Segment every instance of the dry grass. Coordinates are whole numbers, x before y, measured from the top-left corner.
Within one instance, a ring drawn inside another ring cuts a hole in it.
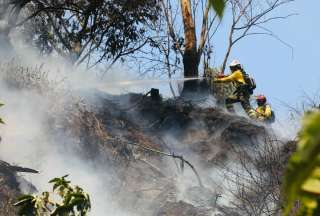
[[[230,191],[233,197],[231,204],[231,208],[235,209],[241,215],[251,215],[255,216],[268,215],[281,215],[281,205],[282,201],[281,192],[282,177],[289,157],[294,149],[294,143],[285,143],[270,136],[265,136],[260,144],[248,150],[245,149],[233,148],[234,153],[237,155],[236,163],[239,165],[238,169],[227,169],[225,176],[232,188]]]
[[[0,215],[3,216],[11,216],[16,215],[16,210],[13,205],[15,199],[19,194],[18,188],[17,188],[13,185],[10,184],[13,182],[10,182],[14,176],[9,176],[13,174],[4,174],[0,173]]]
[[[0,215],[3,216],[15,216],[16,214],[16,210],[13,206],[14,201],[13,199],[9,197],[6,197],[0,200]]]
[[[75,149],[79,150],[83,157],[94,159],[100,154],[112,161],[116,155],[121,154],[125,145],[110,139],[108,132],[111,128],[106,128],[102,118],[110,118],[113,124],[116,119],[112,116],[104,116],[93,111],[92,106],[88,104],[85,100],[80,97],[75,95],[67,86],[64,79],[56,80],[51,80],[49,75],[50,71],[45,71],[43,65],[32,67],[28,67],[21,64],[15,59],[8,62],[0,62],[0,81],[10,89],[18,91],[31,91],[38,95],[43,96],[45,103],[48,103],[47,117],[48,121],[46,126],[51,135],[65,136],[73,139],[75,145]]]
[[[79,136],[83,133],[79,127],[84,126],[87,133],[97,136],[103,140],[106,135],[104,133],[101,124],[93,112],[90,111],[89,105],[85,103],[83,99],[77,96],[73,96],[71,91],[65,87],[64,80],[53,80],[49,79],[49,71],[45,71],[43,65],[33,67],[29,67],[19,64],[17,60],[14,59],[9,62],[0,62],[0,80],[10,89],[14,89],[18,91],[25,90],[35,91],[35,93],[46,97],[50,101],[48,113],[50,119],[56,118],[56,121],[52,121],[55,123],[62,123],[57,121],[57,117],[67,122],[72,122],[75,136]]]
[[[43,70],[43,65],[32,67],[26,67],[19,64],[14,59],[9,62],[0,62],[0,73],[1,79],[9,88],[13,88],[17,89],[22,90],[22,89],[35,90],[41,93],[46,92],[49,88],[53,86],[49,81],[48,76],[48,72]]]
[[[0,62],[0,82],[9,89],[17,92],[22,91],[26,91],[31,92],[38,96],[43,97],[43,102],[48,109],[45,110],[47,117],[47,122],[44,122],[43,127],[47,129],[49,134],[56,136],[57,134],[69,137],[73,140],[74,145],[78,139],[81,143],[80,149],[82,153],[87,154],[93,153],[89,157],[94,158],[94,152],[99,151],[99,144],[105,142],[107,135],[100,121],[92,111],[91,113],[89,106],[80,98],[72,95],[72,92],[63,86],[64,85],[63,80],[57,81],[49,79],[49,71],[44,71],[43,66],[27,67],[20,64],[15,60],[11,60],[10,62]],[[15,197],[14,193],[9,196],[0,197],[0,215],[15,215],[12,206],[12,201]],[[0,193],[2,188],[0,184]],[[42,103],[42,101],[38,101],[38,103]]]

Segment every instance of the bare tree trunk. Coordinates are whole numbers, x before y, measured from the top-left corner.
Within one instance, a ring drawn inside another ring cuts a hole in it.
[[[183,20],[184,30],[185,49],[183,54],[184,76],[186,78],[194,77],[198,77],[198,71],[199,61],[197,49],[197,42],[195,28],[195,24],[192,15],[191,7],[191,3],[190,0],[181,0],[181,8]],[[197,85],[197,81],[192,80],[194,81],[187,81],[184,83],[184,87],[183,92],[188,91],[192,91],[196,90]]]
[[[202,25],[201,32],[200,40],[198,50],[198,60],[200,63],[200,59],[203,52],[204,47],[206,43],[208,31],[208,19],[210,6],[209,3],[207,3],[204,14],[203,15]]]
[[[227,62],[231,52],[232,48],[234,44],[233,37],[235,29],[236,24],[238,23],[242,16],[243,16],[244,12],[242,11],[238,17],[235,17],[235,10],[236,12],[235,6],[236,4],[232,2],[231,1],[232,8],[233,14],[232,12],[233,18],[233,19],[229,34],[228,39],[228,46],[227,51],[224,58],[222,66],[221,73],[224,74],[226,67]],[[248,5],[246,5],[247,8],[249,4],[250,4],[249,2]]]
[[[224,74],[226,68],[227,62],[231,52],[233,45],[233,36],[232,38],[234,31],[234,25],[233,25],[230,32],[228,42],[228,46],[227,51],[224,58],[222,66],[221,73]]]

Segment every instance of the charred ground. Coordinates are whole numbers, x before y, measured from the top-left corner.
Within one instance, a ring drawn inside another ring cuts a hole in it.
[[[41,85],[34,85],[31,90],[38,94],[53,98],[43,126],[50,134],[50,139],[65,144],[84,160],[95,165],[107,178],[103,181],[112,186],[102,193],[112,194],[112,203],[132,215],[152,215],[156,216],[191,215],[208,216],[213,214],[220,215],[277,215],[281,207],[280,187],[282,173],[288,157],[294,149],[295,143],[279,140],[270,128],[237,115],[230,115],[220,108],[199,106],[195,103],[181,99],[157,100],[143,94],[110,95],[100,91],[80,92],[61,96],[64,100],[59,100],[59,93],[47,94],[49,90]],[[10,204],[22,193],[20,178],[13,169],[9,172],[0,168],[1,189],[0,194],[1,205],[6,206],[7,216],[16,214]],[[8,77],[10,88],[27,90],[21,82],[31,82]],[[170,156],[181,156],[195,168],[204,186],[200,186],[195,174],[188,165]],[[70,137],[62,141],[59,137]]]

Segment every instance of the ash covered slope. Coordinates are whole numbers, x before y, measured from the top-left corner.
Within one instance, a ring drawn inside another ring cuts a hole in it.
[[[243,117],[229,114],[218,108],[202,108],[196,105],[190,103],[177,100],[155,101],[148,97],[137,94],[127,94],[129,95],[97,97],[94,101],[99,101],[94,112],[103,122],[107,131],[116,131],[119,133],[114,136],[122,136],[133,129],[137,130],[132,134],[143,134],[144,138],[150,139],[151,143],[147,144],[154,147],[183,153],[194,152],[199,154],[205,163],[209,163],[214,161],[219,154],[222,160],[224,155],[231,146],[250,147],[257,145],[260,139],[268,135],[268,132],[264,125],[257,124]],[[116,121],[124,123],[123,128],[116,127]],[[144,144],[143,138],[133,141]]]
[[[30,70],[20,73],[20,68],[10,67],[6,70],[2,70],[2,97],[8,108],[3,118],[10,120],[2,132],[3,142],[0,146],[0,156],[12,163],[24,164],[42,171],[41,177],[30,177],[41,192],[50,178],[69,173],[79,185],[83,186],[91,195],[93,204],[92,215],[98,216],[107,215],[125,216],[140,215],[153,216],[168,215],[197,215],[202,216],[215,214],[226,215],[261,215],[259,210],[277,212],[279,204],[279,188],[282,169],[286,161],[282,155],[290,150],[284,152],[281,147],[262,125],[258,125],[242,117],[227,114],[219,109],[203,108],[178,100],[156,101],[139,94],[132,94],[113,96],[99,92],[72,92],[52,89],[45,76],[38,78],[39,70]],[[181,156],[193,165],[199,175],[204,187],[199,187],[199,180],[188,164],[164,154]],[[15,181],[4,181],[4,188]],[[25,128],[33,129],[26,132]],[[21,145],[29,147],[22,149]],[[38,115],[34,116],[35,109]],[[248,186],[253,190],[247,190]],[[261,194],[265,194],[262,199]]]
[[[122,181],[122,187],[117,193],[119,201],[128,204],[124,207],[141,215],[209,215],[215,214],[226,215],[263,215],[267,211],[272,211],[274,215],[279,214],[281,174],[293,145],[283,144],[272,135],[268,134],[268,129],[245,118],[228,114],[219,109],[211,108],[202,108],[179,100],[155,101],[151,98],[138,94],[131,94],[119,96],[110,96],[98,93],[95,97],[90,99],[96,106],[93,112],[101,121],[109,136],[104,145],[103,149],[109,149],[111,144],[124,147],[116,153],[127,160],[124,164],[118,164],[117,171]],[[185,164],[184,173],[180,172],[182,167],[176,166],[179,160],[173,161],[169,158],[155,152],[151,149],[176,155],[181,155],[195,166],[204,184],[204,188],[200,187],[196,177]],[[250,184],[251,190],[245,190],[244,184]],[[258,199],[262,192],[266,194],[264,199]],[[247,207],[248,202],[255,202],[251,207]],[[242,189],[242,198],[238,196]]]

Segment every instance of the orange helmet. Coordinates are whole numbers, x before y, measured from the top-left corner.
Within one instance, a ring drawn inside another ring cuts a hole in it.
[[[263,106],[266,102],[267,100],[265,96],[263,95],[259,95],[255,97],[257,98],[256,99],[258,106]]]

